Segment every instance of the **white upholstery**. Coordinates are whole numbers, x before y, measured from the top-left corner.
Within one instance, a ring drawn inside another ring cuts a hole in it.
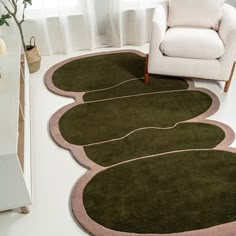
[[[231,6],[227,4],[224,5],[223,13],[221,21],[218,32],[220,37],[223,42],[225,48],[225,52],[220,58],[216,59],[198,59],[189,58],[173,57],[165,56],[160,49],[160,45],[165,37],[168,26],[167,24],[168,18],[168,1],[163,1],[165,2],[160,2],[155,10],[152,26],[152,34],[151,36],[149,53],[148,70],[149,73],[189,77],[195,77],[216,80],[228,81],[231,70],[233,64],[236,59],[236,10]],[[201,50],[200,48],[197,49]]]
[[[221,57],[224,53],[224,47],[223,43],[218,34],[214,30],[205,28],[187,27],[173,27],[168,29],[162,42],[160,48],[163,54],[167,56],[176,57],[186,58],[203,59],[215,59]]]
[[[224,0],[169,0],[169,13],[168,24],[170,27],[177,26],[191,26],[211,28],[217,30],[219,25],[220,20],[222,16],[222,11],[224,4]]]

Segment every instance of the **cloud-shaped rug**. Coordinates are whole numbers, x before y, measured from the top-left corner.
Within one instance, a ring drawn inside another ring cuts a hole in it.
[[[219,101],[217,96],[208,90],[195,88],[191,81],[173,77],[163,76],[151,76],[150,84],[144,85],[143,80],[145,59],[145,55],[136,51],[118,51],[107,53],[86,55],[64,61],[52,67],[46,74],[45,79],[47,87],[53,92],[60,95],[74,98],[76,102],[64,107],[54,114],[50,121],[50,131],[53,138],[61,147],[69,150],[77,161],[88,169],[87,173],[79,179],[72,192],[71,199],[71,204],[74,216],[83,227],[90,233],[97,236],[160,235],[185,235],[202,236],[206,235],[223,236],[236,235],[236,149],[229,147],[234,139],[234,133],[229,127],[222,123],[207,119],[219,109]]]

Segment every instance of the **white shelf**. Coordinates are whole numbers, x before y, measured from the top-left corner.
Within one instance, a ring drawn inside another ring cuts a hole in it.
[[[30,148],[30,107],[29,84],[29,74],[27,69],[25,73],[24,86],[24,101],[20,108],[20,74],[21,45],[19,37],[16,31],[9,33],[4,37],[7,47],[7,51],[5,55],[0,58],[0,69],[2,76],[0,80],[0,187],[1,191],[0,198],[0,211],[31,205],[31,171]],[[21,165],[18,156],[18,141],[23,138],[23,147],[22,153],[24,157],[23,161],[24,171]],[[24,111],[24,125],[20,128],[19,121],[20,109]],[[21,135],[18,133],[24,131]]]

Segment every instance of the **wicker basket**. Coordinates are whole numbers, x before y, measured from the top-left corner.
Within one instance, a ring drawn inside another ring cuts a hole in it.
[[[35,43],[35,37],[31,37],[30,41],[30,45],[27,45],[26,48],[26,57],[28,64],[30,73],[33,73],[39,70],[40,68],[41,60],[41,56],[39,54],[37,47]]]

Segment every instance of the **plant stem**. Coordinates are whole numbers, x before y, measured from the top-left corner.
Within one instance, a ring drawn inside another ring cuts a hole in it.
[[[12,12],[11,11],[3,1],[1,0],[2,5],[3,5],[7,12],[11,15],[15,14]]]
[[[16,18],[15,20],[16,24],[19,30],[21,38],[24,51],[26,51],[26,47],[24,38],[23,31],[21,25],[17,20]]]
[[[15,8],[15,7],[12,1],[8,0],[9,4],[11,5],[14,10]]]
[[[26,16],[24,16],[26,5],[24,5],[22,16],[22,20],[20,22],[17,18],[17,5],[15,1],[13,0],[12,1],[8,0],[8,1],[12,6],[14,10],[14,12],[11,11],[5,4],[2,0],[1,0],[1,4],[2,3],[4,7],[7,11],[13,18],[19,30],[22,43],[24,51],[26,51],[26,47],[25,43],[24,38],[22,27],[22,23],[24,22],[24,17]]]

